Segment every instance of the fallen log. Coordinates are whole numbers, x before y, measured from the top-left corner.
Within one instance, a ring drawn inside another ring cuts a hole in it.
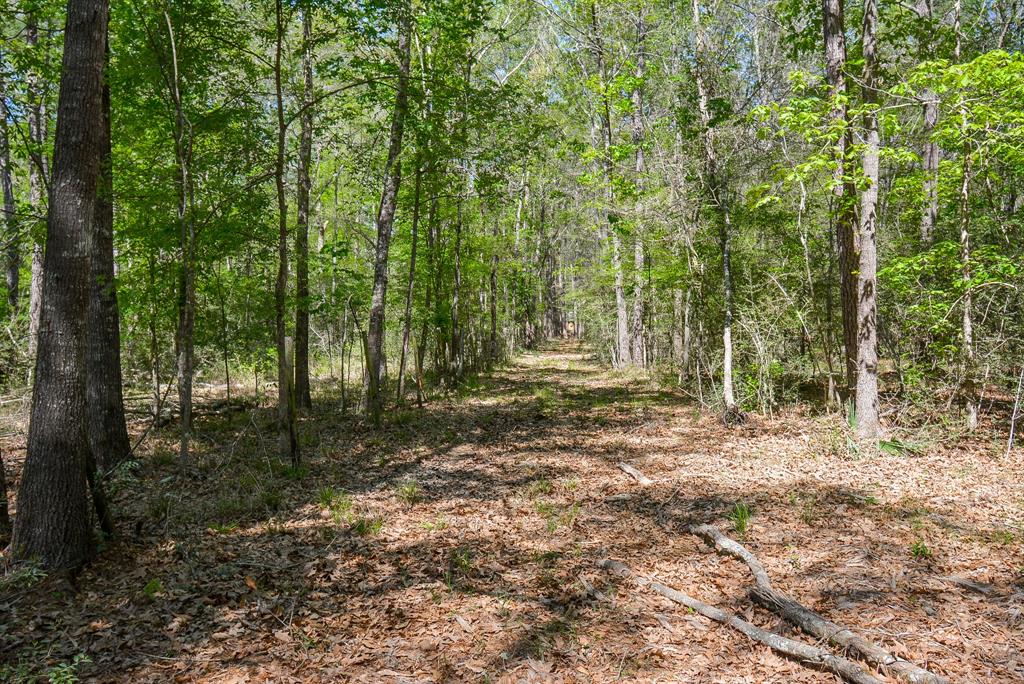
[[[853,652],[885,673],[898,677],[911,684],[948,684],[949,680],[921,668],[911,662],[896,656],[858,634],[825,618],[794,600],[768,587],[758,586],[747,592],[754,602],[770,610],[806,633]]]
[[[731,556],[745,562],[753,575],[757,586],[772,589],[771,582],[767,572],[756,556],[740,544],[727,536],[711,525],[690,526],[690,532],[703,539],[721,553]]]
[[[617,467],[632,477],[642,486],[648,486],[655,483],[651,479],[646,476],[640,471],[632,466],[623,462],[619,462]]]
[[[635,575],[629,567],[620,562],[608,559],[599,562],[599,566],[606,570],[631,579],[639,586],[646,586],[667,599],[691,609],[709,619],[735,629],[754,641],[767,646],[778,653],[826,670],[853,684],[883,684],[883,682],[861,668],[857,663],[831,653],[826,650],[766,630],[744,620],[733,614],[700,601],[658,582],[645,580]]]
[[[851,630],[831,621],[789,597],[773,589],[769,576],[757,557],[741,544],[730,538],[711,525],[692,526],[689,532],[702,538],[719,552],[742,561],[747,565],[754,577],[756,586],[748,592],[754,602],[770,610],[808,634],[854,653],[882,671],[900,678],[911,684],[948,684],[948,680],[895,655]]]

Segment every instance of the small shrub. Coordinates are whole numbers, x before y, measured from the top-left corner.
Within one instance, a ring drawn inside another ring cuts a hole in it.
[[[528,492],[531,498],[534,498],[541,495],[547,495],[551,493],[553,489],[551,481],[547,477],[542,477],[531,482],[528,488]]]
[[[40,566],[34,563],[26,563],[14,567],[0,578],[0,592],[9,590],[29,587],[44,579],[47,575],[46,571]]]
[[[86,664],[91,662],[90,658],[84,653],[79,653],[73,659],[71,663],[62,663],[51,668],[47,675],[49,684],[74,684],[80,681],[78,673],[78,669],[82,664]]]
[[[751,512],[748,506],[743,502],[737,502],[729,513],[728,518],[731,522],[734,530],[740,537],[744,537],[748,530],[751,517]]]
[[[422,528],[430,532],[443,530],[448,527],[448,522],[442,517],[440,516],[433,521],[426,521],[420,524]]]
[[[920,560],[926,560],[931,558],[933,554],[931,550],[922,539],[918,539],[912,544],[910,549],[913,557]]]
[[[345,493],[332,487],[325,487],[318,491],[318,501],[322,507],[330,511],[333,521],[337,524],[344,522],[349,521],[352,507],[352,502],[350,497]]]
[[[325,508],[330,508],[332,505],[335,499],[340,493],[331,486],[326,486],[317,491],[317,500],[320,505]]]
[[[350,530],[355,534],[362,537],[376,535],[383,529],[383,520],[376,517],[358,517],[350,523]]]
[[[142,592],[149,598],[155,598],[156,595],[163,592],[163,587],[162,583],[158,578],[154,578],[145,585]]]
[[[471,549],[462,547],[456,549],[450,554],[449,561],[449,566],[463,576],[467,576],[473,571],[473,555]]]
[[[412,506],[421,500],[421,493],[419,487],[415,481],[408,481],[399,485],[396,490],[397,497],[408,506]]]

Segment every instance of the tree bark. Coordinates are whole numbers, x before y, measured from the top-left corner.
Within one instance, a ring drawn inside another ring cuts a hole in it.
[[[86,352],[89,434],[92,453],[98,466],[107,472],[129,457],[131,449],[124,412],[120,347],[120,320],[115,278],[113,234],[113,189],[110,126],[110,90],[105,78],[102,97],[102,122],[100,128],[100,175],[95,206],[92,237],[90,273],[90,295],[87,324],[88,334]]]
[[[282,60],[284,33],[284,15],[283,0],[278,0],[275,4],[276,34],[274,69],[277,122],[277,150],[275,171],[278,211],[278,269],[275,284],[275,321],[278,380],[278,449],[280,458],[289,462],[297,468],[300,462],[294,412],[295,402],[292,394],[294,379],[290,362],[285,315],[288,280],[288,213],[285,186],[285,160],[287,128],[284,109],[282,75]]]
[[[308,265],[309,241],[310,199],[311,190],[310,171],[312,149],[313,121],[312,11],[307,7],[302,13],[303,33],[303,53],[302,60],[303,82],[301,128],[298,165],[297,202],[297,218],[295,242],[296,254],[296,316],[295,339],[295,399],[298,409],[308,409],[312,407],[309,366],[309,332],[310,324],[309,303],[310,299]]]
[[[103,83],[108,8],[104,0],[68,0],[54,156],[54,172],[50,193],[40,324],[27,452],[19,494],[12,547],[14,557],[39,560],[49,569],[75,569],[88,561],[95,552],[89,515],[87,469],[91,458],[88,433],[85,354],[90,272],[90,245],[98,181],[100,173]]]
[[[877,0],[864,0],[864,11],[862,36],[864,65],[862,97],[866,110],[864,116],[865,137],[862,166],[867,186],[861,193],[861,209],[858,287],[858,364],[856,400],[856,433],[862,440],[877,440],[883,435],[879,417],[878,380],[877,301],[877,255],[876,240],[879,170],[879,132],[876,108],[877,103],[878,71],[877,38],[878,10]]]
[[[640,196],[643,190],[646,167],[643,145],[644,133],[643,110],[643,80],[646,74],[645,56],[647,32],[643,6],[641,6],[636,20],[637,42],[636,64],[634,74],[637,84],[632,93],[632,142],[635,147],[635,179],[638,196],[634,226],[634,265],[633,306],[630,324],[631,355],[634,365],[642,368],[646,367],[647,357],[645,316],[646,312],[645,281],[644,274],[646,261],[642,225],[643,202]]]
[[[171,80],[169,84],[170,95],[175,112],[174,135],[178,193],[177,218],[179,225],[179,246],[181,261],[178,277],[178,316],[176,336],[177,380],[180,420],[179,465],[184,469],[190,461],[190,446],[192,426],[192,398],[194,363],[194,328],[196,301],[195,288],[195,228],[190,210],[191,194],[191,126],[185,115],[181,92],[176,39],[169,13],[164,12],[171,55]]]
[[[384,186],[377,218],[377,236],[374,263],[374,275],[367,335],[368,363],[367,412],[374,424],[379,425],[383,408],[379,384],[383,359],[386,299],[388,280],[388,258],[401,178],[401,154],[405,122],[408,106],[408,91],[411,56],[411,8],[404,2],[400,8],[398,36],[399,73],[394,110],[392,117],[388,154],[384,172]]]
[[[970,230],[970,183],[972,171],[972,160],[970,147],[966,139],[968,133],[965,116],[962,134],[965,138],[963,150],[962,177],[959,192],[959,214],[961,273],[964,290],[962,300],[962,331],[963,394],[967,429],[973,432],[978,426],[979,398],[977,385],[973,327],[973,301],[971,285],[972,276]]]
[[[612,137],[611,116],[604,48],[597,16],[597,0],[591,4],[591,48],[596,64],[600,91],[601,109],[599,114],[602,146],[601,155],[602,169],[605,177],[606,227],[611,243],[611,257],[614,276],[614,287],[616,308],[615,365],[620,368],[632,365],[628,314],[621,251],[621,240],[617,226],[619,218],[612,209],[614,200],[613,193],[614,168],[611,156]]]
[[[694,0],[692,5],[694,23],[698,38],[698,49],[694,73],[698,92],[698,106],[702,124],[702,138],[706,179],[710,203],[718,219],[720,248],[722,257],[724,315],[723,326],[723,399],[725,406],[725,417],[729,423],[737,413],[733,381],[733,356],[732,333],[733,311],[733,288],[731,266],[731,221],[724,184],[719,172],[715,143],[714,129],[711,125],[710,92],[702,66],[707,51],[700,25],[700,9],[698,0]]]
[[[42,97],[40,93],[38,76],[33,69],[27,77],[28,120],[29,136],[32,148],[29,169],[29,207],[36,216],[44,216],[49,161],[44,149],[47,133],[47,121]],[[28,352],[30,358],[35,358],[42,292],[43,259],[44,255],[42,221],[34,220],[28,234],[32,249],[29,298],[29,329]],[[34,13],[30,12],[26,16],[25,39],[27,47],[32,51],[38,44],[38,21]]]
[[[823,0],[823,26],[827,80],[833,100],[833,106],[829,114],[830,126],[840,131],[834,150],[834,160],[832,209],[836,238],[840,276],[840,291],[846,375],[846,394],[848,399],[852,399],[856,391],[858,328],[857,323],[858,281],[856,271],[859,266],[855,233],[853,196],[856,191],[847,172],[847,151],[850,145],[848,110],[845,100],[847,93],[845,70],[847,58],[844,31],[844,13],[843,0]]]
[[[7,289],[7,301],[11,318],[15,317],[18,313],[21,258],[21,241],[19,237],[13,188],[13,175],[10,154],[10,144],[8,128],[9,113],[5,85],[2,72],[0,75],[0,188],[2,188],[2,224],[0,228],[4,240],[7,244],[5,258],[5,277]]]
[[[410,343],[412,320],[412,304],[414,291],[420,209],[423,171],[420,158],[416,163],[411,235],[410,236],[411,244],[409,268],[409,273],[407,281],[401,353],[400,358],[398,380],[397,403],[402,405],[405,395],[405,385],[407,361]]]

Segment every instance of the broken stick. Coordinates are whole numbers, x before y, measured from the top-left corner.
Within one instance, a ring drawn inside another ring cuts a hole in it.
[[[632,477],[642,486],[648,486],[654,483],[654,482],[637,469],[623,462],[619,462],[617,467]]]
[[[692,526],[689,532],[703,539],[721,553],[743,561],[751,571],[757,586],[748,592],[754,602],[770,610],[808,634],[853,652],[882,671],[898,677],[911,684],[948,684],[948,680],[895,655],[851,630],[831,621],[787,596],[773,589],[769,576],[757,557],[741,544],[730,538],[711,525]]]
[[[599,566],[606,570],[634,580],[640,586],[646,586],[669,600],[687,607],[709,619],[735,629],[754,641],[767,646],[776,652],[819,667],[835,674],[851,684],[884,684],[880,680],[862,669],[857,663],[833,654],[821,648],[788,638],[761,628],[746,621],[733,614],[704,603],[658,582],[644,580],[633,573],[629,567],[620,562],[608,559],[599,562]]]

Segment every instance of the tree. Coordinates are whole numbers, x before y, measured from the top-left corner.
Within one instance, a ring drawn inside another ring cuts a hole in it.
[[[103,118],[103,75],[106,50],[107,6],[105,0],[69,0],[64,41],[64,51],[54,148],[54,166],[50,194],[40,324],[26,462],[19,493],[12,548],[17,558],[36,558],[52,569],[75,569],[91,558],[95,552],[88,502],[87,468],[91,459],[88,428],[85,355],[90,286],[90,245],[101,166]]]
[[[285,314],[288,283],[288,211],[285,187],[285,171],[287,126],[284,105],[282,60],[285,25],[283,0],[276,0],[275,7],[276,39],[274,57],[274,76],[277,122],[277,144],[274,176],[277,194],[278,214],[278,266],[275,284],[275,322],[277,362],[279,455],[297,468],[300,462],[295,418],[294,355],[293,341],[287,336]]]
[[[12,317],[17,314],[19,295],[19,285],[21,260],[17,220],[13,187],[13,175],[10,151],[9,120],[10,116],[3,72],[3,55],[0,51],[0,188],[2,188],[2,235],[7,244],[5,269],[7,292],[7,301]]]
[[[882,433],[879,417],[878,386],[877,295],[877,254],[876,241],[879,174],[879,129],[877,109],[878,71],[878,47],[877,40],[878,11],[877,0],[865,0],[862,37],[864,68],[862,79],[862,99],[865,107],[864,118],[865,137],[862,164],[866,185],[861,194],[860,217],[858,287],[858,323],[856,415],[857,434],[862,440],[878,440]]]
[[[125,418],[122,386],[120,320],[115,279],[113,236],[114,219],[109,82],[104,78],[102,100],[102,116],[100,130],[100,176],[96,195],[90,255],[90,294],[87,319],[88,338],[86,351],[89,434],[91,451],[99,467],[107,472],[129,457],[131,449]]]
[[[298,179],[296,193],[297,215],[295,242],[296,276],[295,371],[295,395],[297,408],[307,409],[312,407],[309,367],[309,307],[310,301],[309,278],[309,235],[311,183],[310,174],[313,134],[313,62],[312,9],[305,9],[302,13],[302,32],[303,37],[302,60],[303,85],[298,167]]]
[[[398,7],[398,29],[397,52],[399,60],[398,77],[384,177],[384,184],[376,221],[376,242],[374,254],[373,288],[367,334],[368,381],[366,403],[368,414],[375,423],[379,423],[383,409],[380,385],[383,358],[385,311],[388,277],[388,258],[401,178],[400,156],[402,151],[403,137],[408,106],[408,92],[410,76],[412,25],[411,7],[404,3]]]
[[[831,106],[829,114],[830,129],[835,139],[833,150],[832,217],[836,239],[840,277],[840,294],[846,376],[847,399],[854,400],[857,385],[858,343],[858,288],[856,270],[859,261],[854,227],[853,196],[855,189],[852,183],[847,157],[850,144],[850,133],[846,79],[846,51],[843,0],[823,0],[822,6],[826,77],[830,90]]]

